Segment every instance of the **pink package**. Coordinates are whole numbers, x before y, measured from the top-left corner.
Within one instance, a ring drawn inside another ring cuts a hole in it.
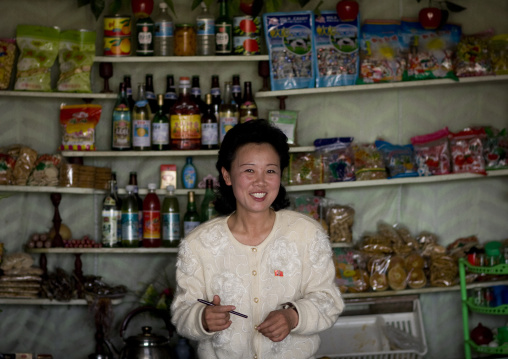
[[[430,134],[415,136],[410,139],[414,147],[416,161],[418,168],[418,176],[441,175],[451,173],[450,154],[448,140],[449,131],[447,126],[445,128]]]
[[[450,148],[454,173],[462,173],[466,172],[477,173],[486,175],[485,166],[485,161],[483,155],[483,142],[486,137],[486,133],[483,128],[473,129],[468,128],[456,133],[450,133],[449,136]]]

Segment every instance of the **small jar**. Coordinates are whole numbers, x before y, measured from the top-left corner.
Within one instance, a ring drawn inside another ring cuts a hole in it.
[[[196,29],[194,25],[190,24],[178,24],[175,26],[174,45],[174,56],[195,56],[197,48],[197,38]]]

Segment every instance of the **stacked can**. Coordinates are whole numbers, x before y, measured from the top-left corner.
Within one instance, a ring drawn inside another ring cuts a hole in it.
[[[104,56],[129,56],[131,53],[131,20],[130,16],[120,15],[104,16]]]
[[[261,21],[260,17],[244,16],[233,17],[233,43],[234,49],[233,51],[235,55],[256,55],[260,54],[260,47]]]

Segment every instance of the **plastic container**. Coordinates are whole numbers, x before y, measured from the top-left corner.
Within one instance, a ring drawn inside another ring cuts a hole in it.
[[[486,256],[486,266],[492,267],[497,265],[501,263],[501,242],[497,241],[494,241],[486,243],[484,247]],[[503,258],[503,263],[504,261],[504,256]]]
[[[196,187],[197,177],[197,172],[195,167],[192,162],[192,157],[187,157],[186,159],[186,163],[183,168],[182,171],[182,183],[185,189],[192,189]]]
[[[215,21],[214,17],[210,14],[206,5],[204,1],[201,3],[202,11],[200,15],[196,18],[197,28],[197,55],[202,56],[211,56],[215,55]]]
[[[164,2],[159,3],[159,11],[158,15],[154,19],[155,26],[154,33],[154,56],[172,56],[174,49],[173,38],[174,34],[173,27],[173,21],[171,17],[168,12],[168,5]]]

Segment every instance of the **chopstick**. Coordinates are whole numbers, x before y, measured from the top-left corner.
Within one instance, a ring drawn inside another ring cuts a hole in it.
[[[201,299],[197,299],[197,301],[203,304],[210,306],[215,306],[214,304],[208,301]],[[248,318],[248,316],[244,314],[234,311],[229,311],[230,313],[244,318]]]

